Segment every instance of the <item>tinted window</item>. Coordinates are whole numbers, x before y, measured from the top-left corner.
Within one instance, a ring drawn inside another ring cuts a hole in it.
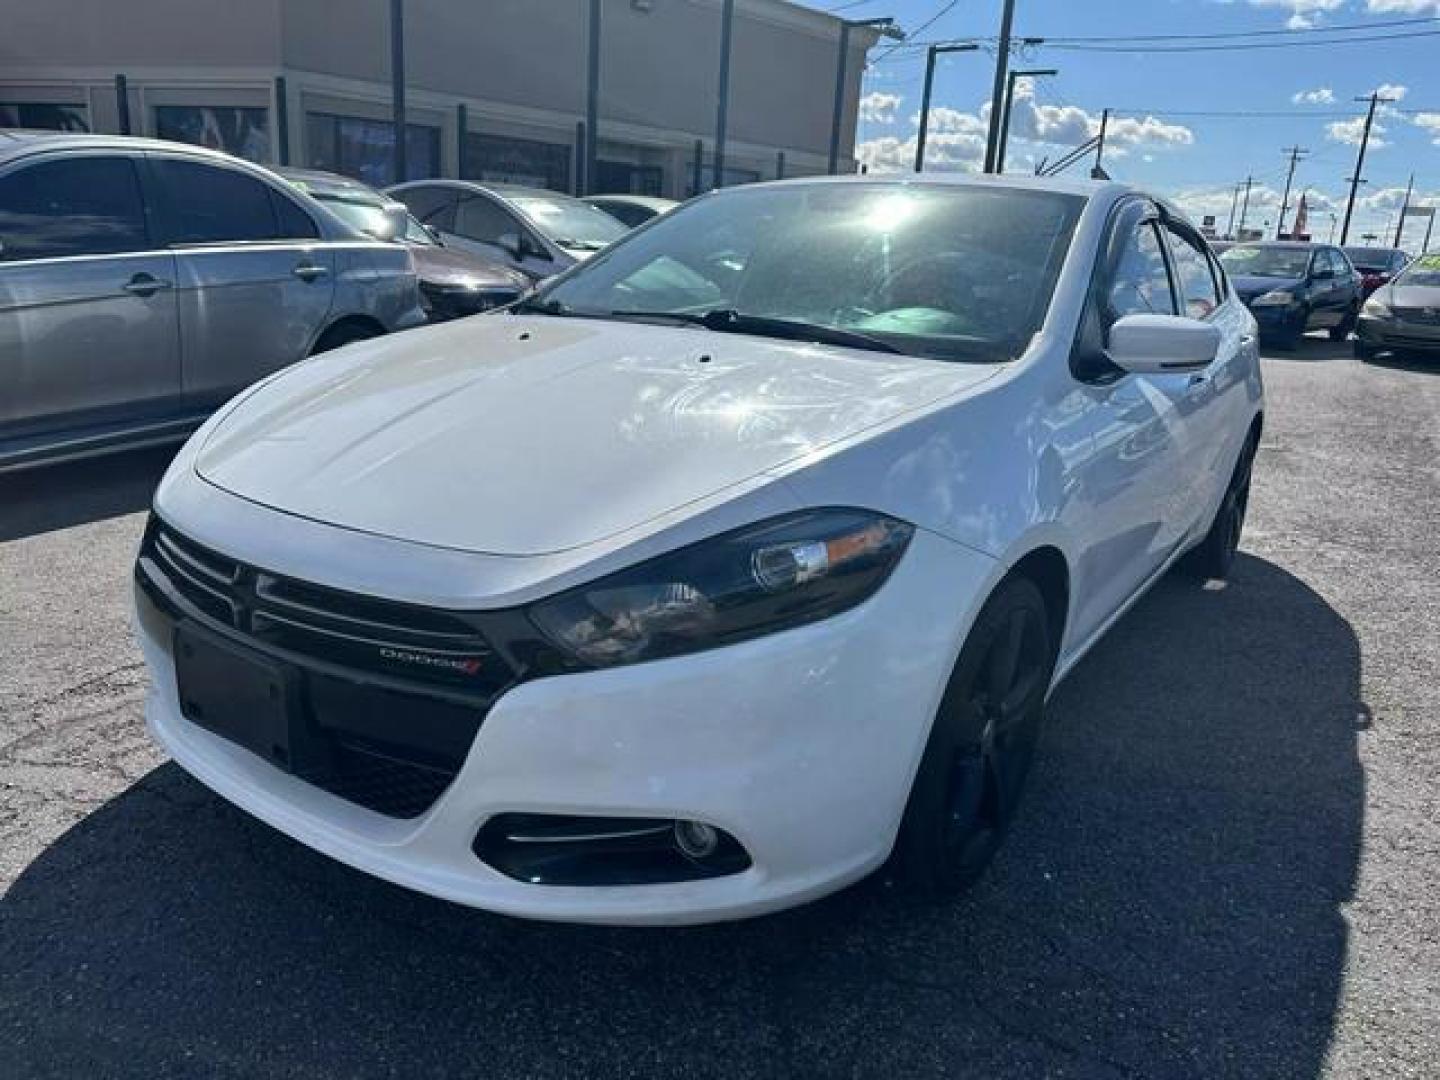
[[[0,178],[0,259],[8,261],[75,255],[103,254],[142,250],[148,246],[144,212],[136,170],[131,160],[123,158],[79,157],[29,165]]]
[[[271,196],[276,214],[278,226],[278,234],[281,238],[290,239],[302,238],[306,239],[319,238],[319,232],[314,220],[292,200],[272,190]]]
[[[1220,302],[1214,278],[1204,252],[1186,236],[1172,228],[1168,228],[1170,246],[1185,314],[1193,318],[1204,319],[1214,311]]]
[[[279,231],[268,185],[239,171],[195,162],[158,159],[152,163],[170,213],[170,241],[176,244],[198,244],[270,240],[278,237]]]
[[[455,227],[455,205],[457,193],[452,189],[432,185],[409,188],[393,193],[394,197],[405,203],[415,217],[422,223],[447,232],[453,232]]]
[[[1175,314],[1170,280],[1155,223],[1147,221],[1131,232],[1127,238],[1115,271],[1109,295],[1110,308],[1116,318],[1132,314],[1147,313]]]
[[[474,240],[493,243],[506,234],[518,238],[522,231],[520,224],[514,217],[489,199],[481,196],[463,196],[458,206],[453,231],[457,234]]]

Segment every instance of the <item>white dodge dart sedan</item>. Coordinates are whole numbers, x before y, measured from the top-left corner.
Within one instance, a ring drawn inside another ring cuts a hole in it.
[[[1015,815],[1051,689],[1128,607],[1176,563],[1204,579],[1226,575],[1242,529],[1263,409],[1255,324],[1198,233],[1166,203],[1117,184],[925,176],[787,181],[726,190],[689,202],[503,311],[348,347],[285,371],[235,397],[188,442],[159,487],[135,571],[136,622],[152,678],[146,716],[156,739],[202,783],[295,839],[374,875],[459,903],[544,920],[676,924],[752,916],[824,895],[883,866],[914,892],[946,896],[982,874]]]

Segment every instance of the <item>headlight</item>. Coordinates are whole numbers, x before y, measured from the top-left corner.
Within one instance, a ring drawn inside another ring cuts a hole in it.
[[[1251,302],[1251,306],[1289,306],[1295,302],[1294,293],[1283,290],[1276,290],[1258,296]]]
[[[789,515],[718,536],[649,561],[533,605],[529,614],[542,633],[565,653],[589,666],[605,667],[673,656],[729,644],[820,620],[860,604],[882,586],[914,534],[912,526],[880,514],[851,509],[824,509]]]
[[[1390,307],[1378,299],[1372,298],[1364,303],[1361,314],[1370,318],[1385,319],[1393,317],[1393,313]]]

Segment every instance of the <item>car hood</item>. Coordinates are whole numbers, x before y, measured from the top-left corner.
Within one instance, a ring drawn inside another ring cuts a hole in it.
[[[630,530],[841,440],[979,383],[999,369],[653,325],[501,314],[381,338],[298,365],[245,396],[215,425],[195,461],[202,478],[240,497],[285,512],[364,532],[478,553],[532,556],[568,550]]]
[[[420,281],[442,286],[462,286],[476,288],[512,288],[518,291],[528,286],[529,277],[502,264],[456,249],[434,245],[414,244],[410,248]]]
[[[1387,305],[1404,309],[1421,308],[1440,308],[1440,286],[1398,285],[1392,284],[1383,290],[1382,299]]]
[[[1241,299],[1247,302],[1262,294],[1277,290],[1296,290],[1302,285],[1303,278],[1285,278],[1250,275],[1231,275],[1231,282]]]

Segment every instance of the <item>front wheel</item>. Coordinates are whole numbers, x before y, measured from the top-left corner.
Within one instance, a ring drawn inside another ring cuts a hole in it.
[[[1250,491],[1253,462],[1256,451],[1256,440],[1253,435],[1246,442],[1211,526],[1202,542],[1184,557],[1182,565],[1191,575],[1203,581],[1226,578],[1233,564],[1243,530]]]
[[[913,893],[929,896],[952,896],[976,881],[993,859],[1013,819],[1033,759],[1055,657],[1044,600],[1034,583],[1017,577],[1002,584],[982,608],[952,672],[909,797],[893,860],[898,881]]]

